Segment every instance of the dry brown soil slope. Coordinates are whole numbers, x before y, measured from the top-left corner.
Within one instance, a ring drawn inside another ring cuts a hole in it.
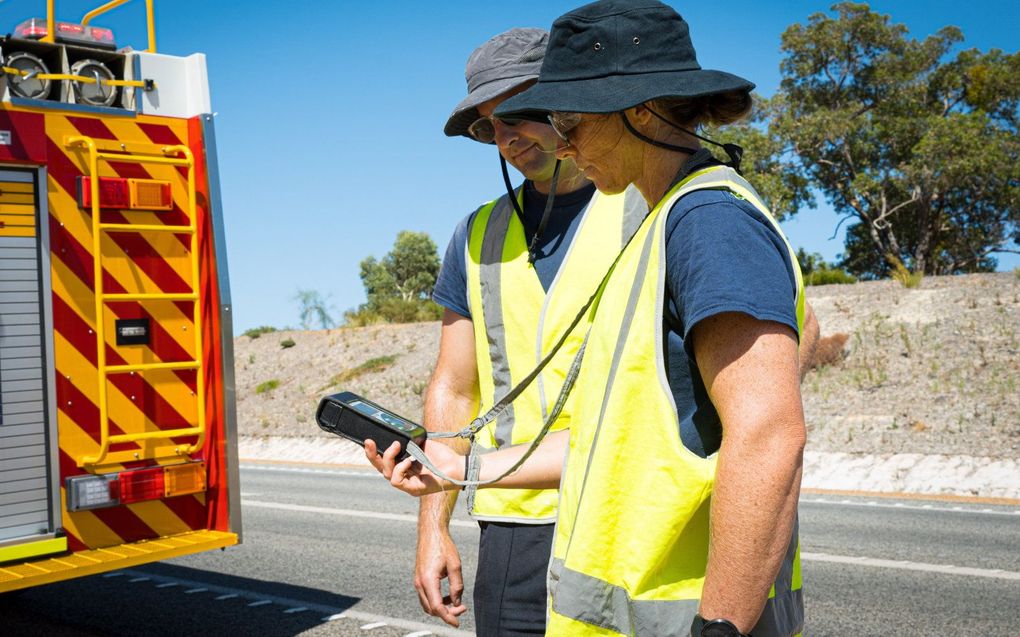
[[[925,278],[918,288],[908,289],[893,281],[809,287],[807,294],[819,318],[822,336],[846,333],[845,359],[810,372],[802,385],[810,450],[861,453],[932,453],[1011,458],[1020,457],[1020,276],[1010,273]],[[321,396],[342,389],[358,392],[416,420],[421,415],[422,399],[437,353],[439,323],[425,323],[311,331],[290,331],[265,334],[255,339],[240,335],[235,341],[239,433],[254,436],[323,436],[314,423],[314,409]],[[287,339],[294,340],[290,348],[280,346]]]

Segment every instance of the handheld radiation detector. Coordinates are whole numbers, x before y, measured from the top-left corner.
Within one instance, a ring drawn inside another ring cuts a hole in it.
[[[326,431],[340,436],[363,446],[366,439],[372,439],[376,444],[380,455],[395,441],[400,442],[401,450],[396,459],[402,460],[408,457],[407,442],[413,442],[422,447],[427,437],[427,431],[421,426],[351,392],[341,392],[322,398],[316,411],[316,419],[320,428]]]

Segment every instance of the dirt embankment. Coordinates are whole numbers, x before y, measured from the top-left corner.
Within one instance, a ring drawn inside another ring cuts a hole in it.
[[[872,454],[901,453],[961,455],[1006,458],[1020,457],[1020,278],[1011,272],[994,274],[926,278],[918,288],[908,289],[893,281],[811,287],[806,291],[819,319],[822,336],[847,335],[836,363],[812,370],[804,381],[803,392],[810,450]],[[358,392],[414,419],[420,417],[423,397],[437,354],[439,323],[425,323],[311,331],[274,332],[254,339],[240,335],[234,342],[240,434],[250,436],[325,436],[314,423],[314,408],[322,395],[343,389]],[[289,339],[295,344],[285,348],[281,344]]]

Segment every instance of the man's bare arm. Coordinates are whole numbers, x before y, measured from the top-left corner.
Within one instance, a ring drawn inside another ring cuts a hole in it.
[[[422,497],[420,503],[415,578],[415,586],[424,611],[458,627],[457,617],[467,610],[462,600],[463,586],[460,557],[449,533],[449,520],[456,502],[458,491],[453,490]],[[479,394],[473,328],[471,319],[445,309],[443,320],[438,360],[425,396],[423,424],[429,431],[457,431],[476,416]],[[460,453],[467,454],[469,446],[466,440],[453,439],[446,442]],[[442,581],[445,577],[449,579],[450,594],[447,603],[442,597]]]
[[[706,319],[694,327],[694,346],[697,363],[724,430],[711,509],[709,557],[700,611],[705,618],[729,618],[742,633],[748,633],[757,621],[785,555],[793,530],[800,486],[805,431],[799,386],[797,341],[792,329],[778,323],[757,320],[742,313],[725,313]]]

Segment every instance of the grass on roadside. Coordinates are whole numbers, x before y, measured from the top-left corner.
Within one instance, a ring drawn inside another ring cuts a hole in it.
[[[350,381],[364,375],[372,373],[379,373],[391,367],[397,359],[397,355],[387,355],[384,356],[372,358],[351,369],[345,370],[333,376],[319,391],[324,391],[343,383]]]
[[[259,384],[255,389],[255,394],[264,394],[270,392],[275,389],[280,385],[280,381],[277,379],[272,379]]]

